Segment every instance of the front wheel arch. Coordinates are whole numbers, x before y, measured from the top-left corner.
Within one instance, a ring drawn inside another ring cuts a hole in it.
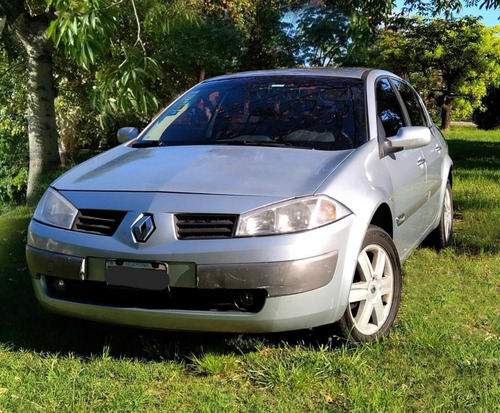
[[[393,220],[391,210],[389,206],[385,203],[382,203],[377,209],[372,218],[370,224],[378,227],[383,230],[391,237],[393,237]]]
[[[378,226],[370,225],[366,232],[358,258],[355,271],[348,295],[348,301],[346,309],[339,321],[339,325],[344,337],[353,342],[370,342],[387,336],[395,320],[399,307],[401,296],[401,267],[396,248],[390,236]]]

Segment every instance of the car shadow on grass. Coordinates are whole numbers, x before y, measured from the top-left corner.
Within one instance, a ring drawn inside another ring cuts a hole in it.
[[[0,343],[14,350],[21,349],[45,354],[74,355],[82,357],[93,357],[136,358],[154,361],[168,361],[184,362],[194,356],[198,357],[208,352],[218,354],[244,354],[259,350],[265,347],[298,346],[310,348],[334,348],[342,345],[343,341],[337,337],[337,332],[334,326],[323,327],[313,330],[305,330],[281,333],[261,334],[241,334],[186,332],[149,330],[105,324],[55,315],[41,308],[32,292],[31,283],[26,281],[28,273],[20,274],[24,279],[8,285],[1,293],[2,309],[7,312],[0,322]]]
[[[460,167],[466,170],[477,169],[485,169],[498,170],[500,167],[500,148],[497,142],[491,141],[477,141],[466,139],[454,138],[448,140],[450,155],[455,163],[460,165]]]

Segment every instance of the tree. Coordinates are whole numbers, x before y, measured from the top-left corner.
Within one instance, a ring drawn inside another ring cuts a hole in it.
[[[475,18],[469,17],[458,20],[435,19],[430,21],[419,19],[406,19],[403,24],[396,27],[388,27],[381,30],[378,39],[371,50],[371,63],[410,78],[412,82],[428,100],[433,100],[440,109],[441,128],[446,129],[450,127],[452,107],[456,118],[462,118],[470,116],[475,108],[481,106],[481,98],[486,94],[487,86],[500,79],[500,25],[495,28],[487,28]]]
[[[27,112],[29,149],[30,155],[27,194],[27,203],[35,202],[34,196],[41,173],[60,167],[60,160],[57,143],[57,135],[54,106],[55,90],[54,86],[52,57],[53,47],[52,41],[45,35],[53,15],[45,7],[42,1],[2,0],[0,4],[0,10],[7,22],[6,27],[2,36],[14,35],[23,46],[26,58]]]
[[[169,90],[162,90],[162,99],[172,96],[200,81],[212,76],[238,69],[242,53],[242,45],[245,31],[241,18],[242,11],[245,7],[246,0],[228,2],[223,0],[213,1],[207,0],[197,6],[196,11],[197,18],[175,26],[167,33],[156,33],[155,37],[158,41],[151,56],[156,59],[162,68],[164,83],[175,85],[175,89]],[[150,27],[146,26],[147,31]]]
[[[402,15],[408,15],[415,13],[422,16],[431,17],[444,14],[447,19],[453,18],[453,13],[462,11],[464,3],[469,6],[480,6],[481,9],[490,10],[500,8],[500,0],[468,0],[464,1],[460,0],[435,0],[431,1],[425,0],[405,0],[402,10]]]
[[[381,22],[386,22],[393,8],[393,0],[372,1],[362,0],[176,0],[0,0],[0,21],[6,22],[1,39],[2,44],[8,38],[17,38],[23,46],[25,61],[30,168],[27,195],[28,204],[34,201],[34,193],[41,173],[59,167],[60,161],[58,150],[54,103],[56,86],[70,85],[69,76],[58,74],[58,84],[54,85],[54,46],[79,65],[81,70],[79,74],[91,91],[93,106],[101,115],[102,125],[123,116],[135,117],[139,123],[146,123],[158,109],[160,102],[174,96],[179,90],[201,78],[227,70],[288,66],[296,63],[294,42],[283,30],[282,15],[291,8],[300,8],[312,3],[318,7],[327,6],[341,10],[351,20],[347,31],[350,51],[361,57],[368,38],[376,33],[376,29]],[[448,7],[458,8],[463,3],[459,0],[407,0],[407,6],[424,8],[424,5],[435,5],[436,11]],[[485,8],[499,8],[500,0],[483,0]],[[217,48],[213,39],[226,38]],[[77,94],[84,99],[89,98],[85,92]],[[178,46],[182,43],[187,44],[186,49]],[[198,43],[194,35],[198,31]]]
[[[148,55],[147,33],[143,32],[144,26],[138,23],[140,18],[151,23],[157,31],[167,27],[170,20],[167,16],[170,11],[166,5],[169,1],[157,2],[145,0],[140,2],[144,9],[138,9],[135,0],[123,2],[113,2],[109,0],[48,0],[49,4],[56,9],[57,18],[53,20],[47,32],[58,48],[85,70],[93,85],[92,103],[101,115],[101,125],[112,121],[114,115],[118,112],[127,114],[134,113],[139,120],[146,122],[150,115],[158,109],[159,103],[151,87],[159,77],[160,69],[156,61]]]
[[[345,14],[336,9],[329,7],[320,8],[311,6],[304,9],[300,15],[295,36],[297,40],[301,59],[305,64],[313,66],[328,66],[339,65],[345,58],[348,46],[348,40],[347,31],[349,24],[349,19]]]
[[[242,15],[245,31],[243,42],[243,51],[241,59],[241,70],[248,70],[269,69],[286,66],[295,66],[294,51],[293,46],[283,29],[285,25],[282,20],[283,15],[293,6],[304,2],[300,2],[277,0],[256,0],[248,2],[250,6]]]
[[[195,82],[203,79],[207,73],[212,75],[235,69],[235,61],[241,54],[242,34],[236,18],[246,6],[247,0],[228,1],[222,0],[132,0],[114,3],[108,0],[48,0],[57,10],[58,17],[51,25],[48,32],[55,42],[67,55],[88,71],[94,81],[93,103],[100,113],[103,124],[111,122],[119,116],[136,117],[136,123],[145,124],[164,102]]]

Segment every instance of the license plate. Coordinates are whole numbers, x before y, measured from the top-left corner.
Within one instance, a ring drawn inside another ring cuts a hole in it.
[[[169,279],[166,263],[159,263],[109,260],[106,264],[105,279],[107,285],[114,287],[124,287],[136,289],[161,291],[169,289]]]

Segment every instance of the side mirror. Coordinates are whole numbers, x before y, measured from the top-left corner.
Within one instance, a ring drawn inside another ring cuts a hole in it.
[[[399,129],[396,136],[386,138],[384,145],[384,151],[386,155],[404,150],[413,149],[423,147],[429,144],[431,140],[431,133],[429,127],[410,126],[412,127],[403,127]]]
[[[139,135],[139,131],[137,128],[133,127],[123,127],[118,130],[117,134],[117,138],[119,143],[125,143],[130,141],[134,139]]]

